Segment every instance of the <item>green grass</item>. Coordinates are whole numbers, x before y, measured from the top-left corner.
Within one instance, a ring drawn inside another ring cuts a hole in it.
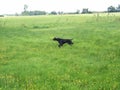
[[[74,15],[52,16],[47,16],[17,17],[8,17],[0,18],[0,90],[120,90],[120,60],[120,19],[120,14],[112,14],[108,15],[104,14],[97,15],[89,14],[87,15]],[[62,47],[58,49],[58,43],[52,40],[53,37],[69,38],[73,38],[74,45],[70,46],[66,44]]]

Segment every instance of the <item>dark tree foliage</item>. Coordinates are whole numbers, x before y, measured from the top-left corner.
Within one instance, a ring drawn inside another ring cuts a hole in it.
[[[116,10],[114,6],[110,6],[109,8],[108,6],[108,12],[115,12]]]
[[[48,14],[44,11],[25,11],[21,13],[23,14],[21,15],[27,15],[31,16],[36,15],[44,15]]]
[[[55,11],[53,11],[49,14],[56,15],[57,15],[57,12]]]
[[[120,12],[120,5],[117,5],[119,6],[115,8],[114,6],[109,6],[108,8],[108,12]]]

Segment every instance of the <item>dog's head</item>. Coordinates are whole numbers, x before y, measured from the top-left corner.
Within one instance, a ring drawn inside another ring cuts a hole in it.
[[[53,40],[55,41],[59,38],[54,37]]]

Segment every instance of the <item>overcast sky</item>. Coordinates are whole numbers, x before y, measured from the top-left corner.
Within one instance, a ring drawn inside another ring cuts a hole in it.
[[[118,5],[119,3],[120,5],[120,0],[0,0],[0,14],[10,14],[21,13],[24,9],[24,4],[28,5],[28,10],[41,10],[49,12],[54,11],[72,12],[77,10],[78,8],[81,12],[83,8],[89,8],[90,11],[106,11],[108,7],[112,5],[113,6],[117,7]]]

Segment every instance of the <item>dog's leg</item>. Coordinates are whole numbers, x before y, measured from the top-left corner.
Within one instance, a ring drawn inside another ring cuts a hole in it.
[[[62,41],[58,41],[59,45],[57,46],[59,47],[63,46],[63,42]]]
[[[60,48],[61,46],[59,43],[58,47]]]
[[[63,45],[63,44],[59,44],[58,47],[64,46]]]

